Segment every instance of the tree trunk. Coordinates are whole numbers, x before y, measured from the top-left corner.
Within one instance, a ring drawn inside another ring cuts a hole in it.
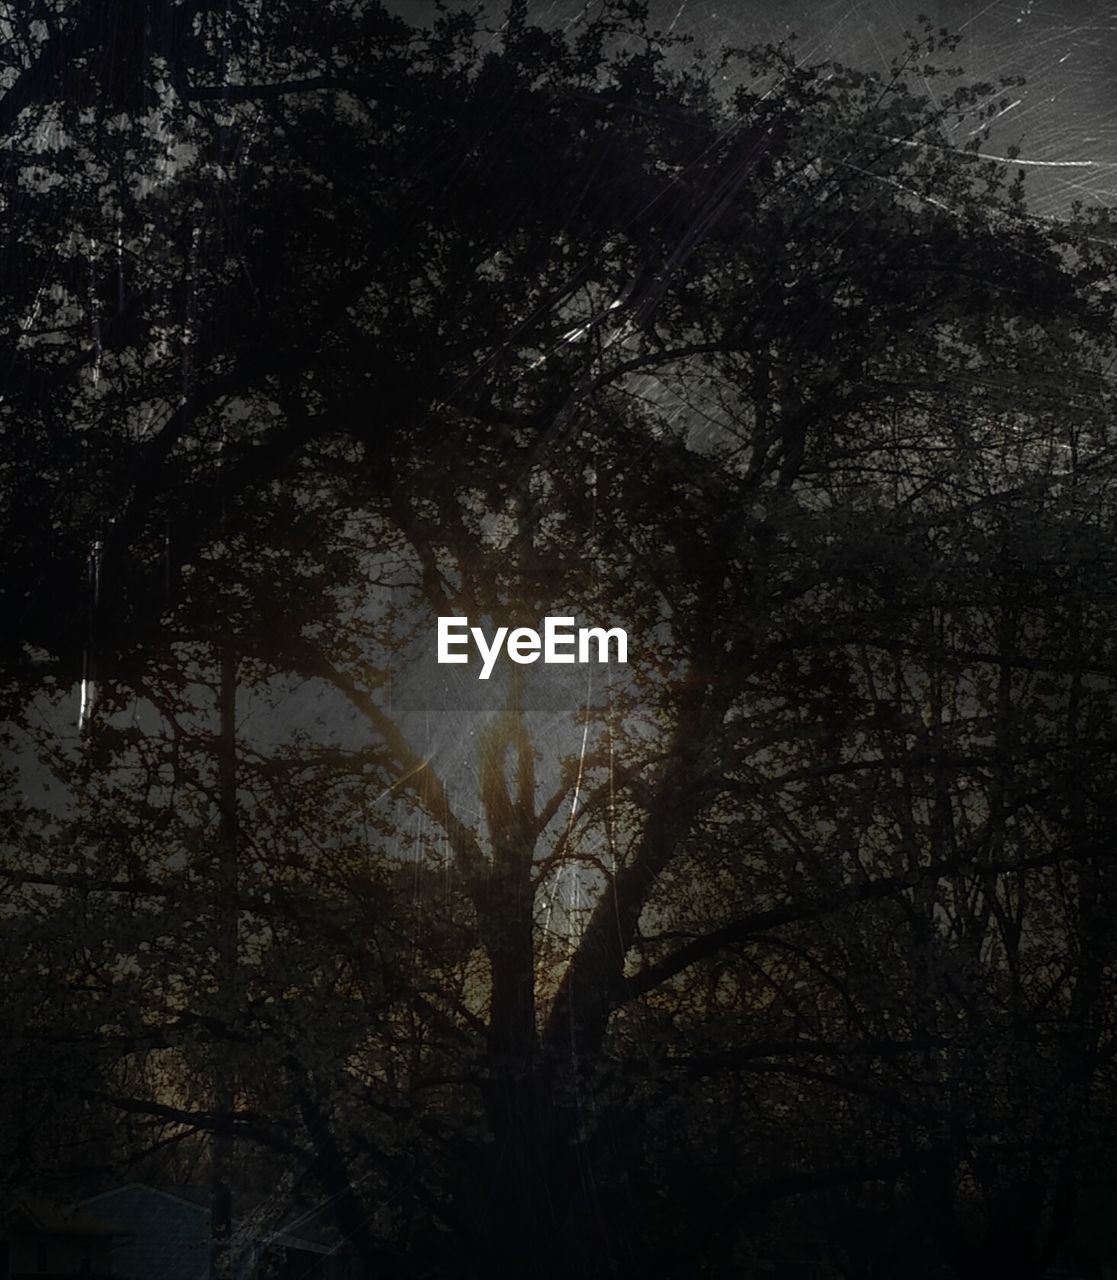
[[[230,1020],[236,1006],[238,953],[238,827],[236,722],[237,658],[227,639],[221,646],[218,700],[219,736],[217,765],[219,817],[218,823],[216,976],[218,1005],[221,1019]],[[233,1218],[231,1172],[233,1150],[232,1117],[235,1100],[236,1081],[229,1045],[217,1044],[214,1063],[215,1125],[213,1134],[210,1189],[211,1273],[214,1280],[224,1280],[233,1272],[232,1240]]]

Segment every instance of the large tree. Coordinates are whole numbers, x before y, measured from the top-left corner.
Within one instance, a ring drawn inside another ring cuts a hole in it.
[[[1037,1273],[1072,1229],[1077,1191],[1104,1172],[1112,1006],[1110,529],[1108,244],[1084,213],[1059,228],[1030,218],[1022,189],[979,153],[998,87],[931,88],[951,39],[925,31],[889,76],[799,64],[783,49],[690,58],[630,4],[611,4],[567,35],[540,28],[514,3],[496,31],[457,11],[415,29],[377,5],[128,3],[106,27],[99,6],[67,0],[10,22],[6,37],[5,386],[5,686],[14,764],[31,781],[7,811],[5,946],[21,995],[17,1049],[96,1061],[94,1080],[60,1069],[51,1090],[158,1126],[155,1141],[212,1133],[216,1270],[230,1265],[230,1189],[245,1143],[324,1195],[370,1274],[729,1274],[777,1221],[772,1204],[825,1192],[880,1204],[935,1244],[928,1263],[978,1275],[1010,1245],[1020,1274]],[[562,614],[629,629],[629,667],[561,679],[534,666],[432,685],[435,616],[517,627]],[[835,1233],[835,1256],[878,1271]],[[81,736],[59,727],[80,699]]]

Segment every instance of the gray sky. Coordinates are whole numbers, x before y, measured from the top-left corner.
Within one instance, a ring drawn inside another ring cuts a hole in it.
[[[833,58],[856,66],[884,69],[903,44],[903,35],[921,12],[964,34],[957,58],[977,80],[1007,74],[1025,75],[1027,86],[1009,95],[1015,102],[998,123],[988,151],[999,155],[1015,144],[1028,167],[1033,206],[1038,215],[1059,216],[1076,200],[1117,206],[1117,8],[1108,0],[651,0],[653,21],[665,29],[689,33],[708,46],[777,42],[796,32],[798,53],[806,62]],[[468,726],[498,701],[496,688],[463,687],[460,668],[425,670],[419,684],[427,696],[415,700],[401,687],[395,710],[421,753],[439,755],[448,773],[472,773],[474,753]],[[362,739],[368,728],[335,698],[323,698],[323,690],[296,684],[271,709],[243,707],[251,732],[267,738],[269,721],[286,731],[296,724],[310,725],[325,713],[336,733]],[[552,749],[575,750],[581,737],[573,713],[586,694],[564,671],[533,710]],[[573,25],[588,8],[583,0],[529,0],[534,18],[561,26]],[[400,12],[414,21],[432,14],[431,0],[396,0]],[[75,707],[66,702],[54,709],[62,738],[72,735]]]
[[[1027,164],[1034,211],[1047,217],[1063,214],[1074,200],[1117,206],[1117,7],[1109,0],[649,0],[653,22],[662,28],[689,34],[708,45],[750,45],[783,40],[795,32],[799,54],[804,61],[838,60],[864,69],[885,69],[903,45],[903,35],[922,13],[964,36],[956,57],[973,79],[994,80],[1002,75],[1023,75],[1028,83],[1010,96],[1019,100],[998,124],[988,151],[1002,155],[1010,144],[1018,145]],[[567,27],[598,6],[596,0],[529,0],[529,14],[543,23]],[[413,21],[431,15],[430,0],[395,0],[398,11]]]

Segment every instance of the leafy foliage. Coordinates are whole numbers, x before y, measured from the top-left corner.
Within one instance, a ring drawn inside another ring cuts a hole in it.
[[[77,1132],[91,1115],[132,1117],[102,1158],[115,1171],[213,1135],[215,1207],[230,1181],[280,1177],[326,1201],[370,1275],[732,1274],[792,1231],[822,1230],[848,1275],[986,1274],[995,1260],[1036,1276],[1073,1231],[1077,1194],[1109,1174],[1113,1027],[1111,647],[1110,247],[1089,213],[1056,228],[1030,217],[1022,188],[979,152],[999,86],[944,87],[953,41],[928,27],[890,77],[798,62],[783,48],[691,57],[632,4],[608,4],[568,37],[540,28],[517,3],[497,33],[456,9],[416,29],[375,3],[235,6],[136,0],[99,26],[93,4],[68,0],[11,23],[1,113],[10,134],[5,196],[4,603],[18,624],[3,644],[12,762],[30,782],[6,812],[4,947],[19,1012],[6,1076],[27,1086],[30,1054],[59,1054],[47,1095]],[[566,613],[628,627],[632,665],[582,684],[519,668],[474,703],[427,688],[434,616],[452,613],[511,627]],[[13,1165],[27,1179],[73,1172],[65,1143],[52,1137]],[[97,696],[86,733],[65,728],[79,679]]]

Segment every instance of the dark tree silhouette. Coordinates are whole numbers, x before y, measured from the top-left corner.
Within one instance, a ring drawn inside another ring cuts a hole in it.
[[[641,5],[609,2],[566,35],[542,29],[517,2],[495,30],[456,10],[415,29],[377,4],[130,3],[112,8],[67,0],[10,18],[5,38],[4,350],[4,684],[14,797],[6,809],[3,938],[18,1013],[10,1072],[34,1093],[29,1058],[49,1045],[64,1064],[35,1096],[132,1124],[113,1161],[211,1134],[216,1275],[235,1265],[237,1184],[250,1146],[298,1198],[323,1197],[367,1275],[731,1275],[796,1233],[823,1232],[847,1275],[1041,1273],[1075,1231],[1077,1198],[1110,1172],[1113,994],[1110,396],[1112,251],[1086,211],[1059,226],[1030,217],[1022,188],[979,152],[1001,90],[934,71],[955,42],[928,28],[888,76],[799,63],[781,48],[701,56],[649,28]],[[488,685],[431,665],[436,615],[514,628],[553,614],[628,628],[628,667],[553,672],[504,663]],[[845,1206],[879,1229],[880,1247],[851,1243]],[[13,1175],[66,1170],[62,1143]]]

